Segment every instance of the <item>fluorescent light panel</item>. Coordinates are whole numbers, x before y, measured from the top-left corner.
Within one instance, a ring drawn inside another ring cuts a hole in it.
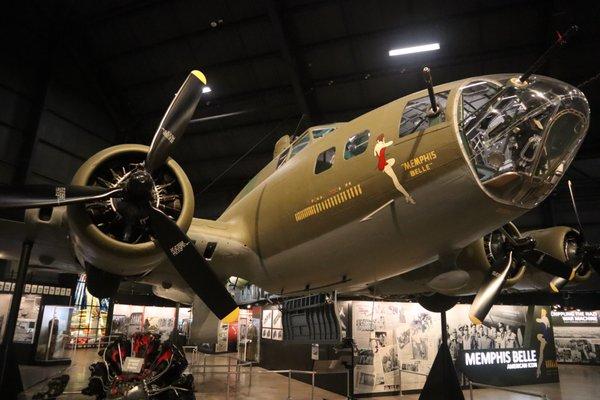
[[[393,49],[389,51],[389,56],[396,56],[410,54],[430,51],[439,50],[440,48],[439,43],[430,43],[430,44],[408,47],[403,48]]]

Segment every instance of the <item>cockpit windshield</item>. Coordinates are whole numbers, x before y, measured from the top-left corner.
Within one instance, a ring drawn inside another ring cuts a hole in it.
[[[506,84],[506,78],[496,82],[485,80],[471,82],[462,87],[458,110],[459,130],[473,166],[480,181],[488,191],[496,197],[519,206],[530,207],[540,202],[554,187],[571,161],[587,130],[589,118],[589,109],[585,97],[578,89],[554,79],[536,76],[532,78],[530,84],[525,86]]]

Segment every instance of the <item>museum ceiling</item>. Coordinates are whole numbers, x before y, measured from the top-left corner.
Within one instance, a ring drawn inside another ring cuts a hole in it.
[[[599,7],[583,1],[364,1],[257,1],[235,0],[211,1],[186,0],[148,1],[73,1],[61,3],[34,2],[2,15],[10,26],[16,26],[12,36],[17,44],[28,46],[32,37],[59,48],[67,48],[88,77],[89,85],[109,114],[119,133],[116,143],[126,141],[148,143],[175,91],[192,68],[200,68],[206,73],[212,92],[205,95],[174,158],[181,163],[192,181],[198,198],[196,216],[216,218],[247,181],[271,159],[274,144],[281,134],[298,132],[307,126],[327,122],[348,120],[384,103],[424,88],[420,72],[423,65],[430,65],[435,82],[441,83],[475,75],[525,70],[551,43],[556,31],[576,22],[581,29],[577,37],[540,72],[577,85],[598,73],[597,54],[600,49]],[[568,176],[574,179],[582,203],[595,201],[600,194],[598,111],[600,100],[600,83],[594,82],[586,90],[592,109],[591,130]],[[530,227],[572,221],[568,208],[557,205],[548,217],[545,210],[524,222]],[[389,48],[435,41],[441,44],[440,51],[404,57],[388,57]],[[61,75],[65,61],[55,56],[51,73],[59,79],[70,79]],[[566,190],[559,189],[556,202],[566,202]],[[589,214],[589,220],[600,222],[599,216]],[[14,33],[27,32],[27,40]],[[235,162],[252,148],[249,156]]]

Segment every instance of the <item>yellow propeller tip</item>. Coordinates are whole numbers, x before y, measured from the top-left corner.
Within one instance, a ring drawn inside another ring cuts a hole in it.
[[[473,315],[469,315],[469,318],[474,325],[479,325],[483,322],[481,321],[477,318],[477,317]]]
[[[554,293],[558,293],[559,291],[559,290],[554,283],[555,282],[550,282],[550,284],[549,285],[551,289]]]
[[[239,307],[238,307],[235,309],[229,314],[224,318],[222,320],[223,323],[232,323],[238,320],[239,313],[240,311]]]
[[[197,70],[194,70],[190,73],[196,77],[204,84],[206,85],[207,81],[206,77],[205,76],[202,72]]]

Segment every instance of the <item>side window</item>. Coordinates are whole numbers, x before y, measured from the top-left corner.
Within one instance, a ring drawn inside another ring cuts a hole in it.
[[[315,174],[318,174],[327,170],[331,168],[334,162],[335,154],[335,147],[333,147],[319,154],[316,161],[315,168]]]
[[[355,156],[362,154],[366,149],[368,145],[370,134],[370,130],[365,130],[361,132],[350,137],[347,142],[345,146],[344,159],[349,159]]]
[[[289,151],[289,147],[288,149],[284,150],[280,155],[277,162],[277,167],[275,168],[279,168],[286,160]]]
[[[415,132],[422,131],[434,125],[445,121],[445,111],[449,90],[435,94],[437,104],[441,110],[440,114],[436,117],[430,119],[427,115],[427,111],[430,107],[429,97],[425,96],[421,98],[409,101],[404,110],[401,120],[399,131],[399,137],[402,137],[411,134]]]
[[[314,139],[318,139],[325,136],[333,131],[336,128],[322,128],[320,129],[316,129],[312,131],[313,137]]]
[[[309,144],[310,138],[308,134],[304,134],[304,135],[297,140],[296,140],[292,146],[290,155],[290,159],[304,148]]]

